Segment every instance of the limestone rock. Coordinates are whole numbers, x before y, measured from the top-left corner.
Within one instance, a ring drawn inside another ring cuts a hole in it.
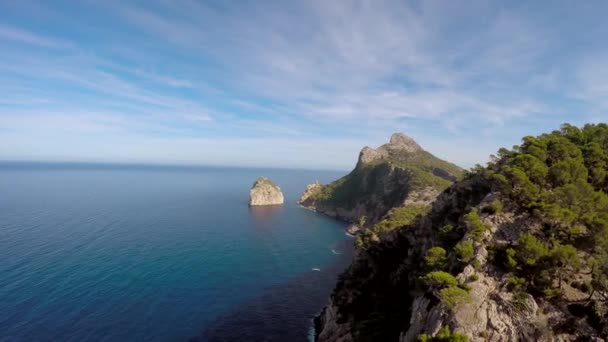
[[[367,146],[362,149],[359,156],[357,167],[360,167],[371,163],[378,160],[387,159],[400,159],[398,158],[394,158],[406,154],[414,154],[423,151],[422,147],[413,139],[402,133],[394,133],[391,137],[389,142],[375,149]]]
[[[279,186],[278,186],[266,177],[259,177],[253,185],[250,191],[250,196],[249,205],[252,206],[277,205],[283,204],[284,200],[284,197]]]
[[[385,150],[377,150],[367,146],[365,146],[361,151],[359,155],[358,164],[359,165],[363,165],[368,164],[376,160],[378,160],[389,157]]]
[[[421,145],[417,144],[415,140],[409,137],[402,133],[396,133],[391,136],[389,144],[385,145],[384,144],[385,148],[396,148],[412,153],[422,150]]]
[[[362,229],[358,226],[354,224],[351,224],[345,228],[346,232],[351,235],[355,235],[359,233],[361,230]]]
[[[318,180],[314,183],[307,185],[304,191],[301,195],[297,202],[298,204],[302,204],[313,195],[316,191],[321,189],[323,187],[322,186]]]

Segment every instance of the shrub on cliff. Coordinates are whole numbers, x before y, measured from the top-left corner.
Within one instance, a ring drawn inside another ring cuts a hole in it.
[[[418,342],[468,342],[467,336],[459,333],[453,333],[448,326],[443,327],[434,337],[428,334],[422,334],[417,337]]]
[[[427,266],[432,269],[440,269],[444,267],[447,261],[447,253],[445,249],[441,247],[433,247],[426,251],[425,261]]]
[[[474,251],[473,242],[469,240],[468,240],[458,243],[454,248],[454,250],[459,260],[463,262],[467,263],[473,259],[474,255]]]
[[[423,277],[424,280],[429,286],[437,288],[449,286],[457,286],[458,282],[454,276],[449,273],[442,271],[435,271],[429,273]]]
[[[459,287],[455,286],[450,286],[439,290],[439,297],[442,303],[444,303],[447,307],[451,309],[455,308],[458,304],[464,303],[470,300],[470,297],[468,291]]]
[[[464,215],[464,220],[472,238],[478,241],[483,237],[483,233],[489,228],[486,224],[482,222],[480,217],[476,208],[473,208],[468,214]]]

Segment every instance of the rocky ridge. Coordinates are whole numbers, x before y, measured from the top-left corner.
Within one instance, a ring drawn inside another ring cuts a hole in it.
[[[250,194],[249,205],[252,206],[279,205],[284,203],[284,197],[279,186],[278,186],[266,177],[259,177],[255,182],[250,190]]]
[[[401,133],[394,133],[389,142],[375,149],[366,146],[361,151],[355,169],[345,177],[326,185],[322,185],[318,182],[308,185],[298,201],[302,206],[348,222],[359,223],[361,218],[365,218],[366,227],[370,227],[383,218],[391,208],[406,206],[413,203],[429,205],[442,189],[447,187],[462,174],[462,169],[452,164],[439,159],[425,150],[411,138]]]

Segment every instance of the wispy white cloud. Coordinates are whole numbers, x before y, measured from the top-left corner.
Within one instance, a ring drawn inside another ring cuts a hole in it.
[[[0,24],[0,40],[5,40],[47,48],[64,48],[70,45],[66,42],[58,39],[36,34],[22,29],[10,26]]]
[[[209,8],[198,6],[192,12],[164,16],[139,9],[125,8],[123,14],[138,26],[184,48],[213,55],[220,55],[238,77],[239,85],[260,96],[284,103],[293,113],[324,121],[372,119],[389,120],[408,118],[440,120],[464,113],[467,120],[474,116],[487,124],[500,125],[511,117],[525,115],[523,111],[543,107],[523,91],[518,93],[519,101],[513,101],[514,96],[500,96],[500,92],[515,90],[512,79],[530,70],[549,44],[548,36],[520,17],[501,9],[489,13],[489,20],[480,22],[481,30],[474,36],[457,37],[462,41],[449,42],[445,26],[434,21],[436,17],[406,3],[389,1],[363,2],[316,2],[288,9],[264,11],[252,9],[249,16],[217,14]],[[221,50],[228,46],[219,42],[217,38],[230,42],[230,52]],[[213,26],[222,19],[225,23],[220,30]],[[207,23],[196,25],[204,14]],[[495,78],[503,78],[509,82],[495,82]],[[460,21],[471,20],[461,15]]]

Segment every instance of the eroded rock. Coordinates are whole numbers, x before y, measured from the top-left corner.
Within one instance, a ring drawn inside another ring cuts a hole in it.
[[[266,177],[261,177],[256,180],[251,189],[250,192],[249,206],[279,205],[284,203],[284,197],[281,191],[280,187]]]

